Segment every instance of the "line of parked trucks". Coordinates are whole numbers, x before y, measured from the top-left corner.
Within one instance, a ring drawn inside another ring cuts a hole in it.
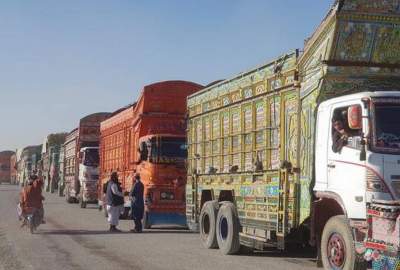
[[[199,230],[201,242],[208,248],[218,248],[225,254],[236,254],[244,247],[261,250],[273,247],[284,250],[292,246],[312,245],[318,248],[318,256],[326,269],[360,269],[366,267],[365,254],[379,253],[381,258],[389,258],[398,262],[398,256],[400,233],[393,228],[400,227],[398,215],[384,215],[391,209],[399,209],[400,187],[400,0],[341,0],[336,2],[314,34],[306,41],[304,51],[296,50],[263,65],[227,80],[214,83],[206,87],[188,81],[167,81],[145,86],[136,102],[113,113],[96,113],[81,119],[77,128],[64,136],[65,142],[49,145],[42,154],[42,165],[47,191],[57,190],[69,203],[78,202],[83,209],[89,203],[102,204],[102,187],[113,171],[117,171],[124,191],[131,189],[133,172],[140,173],[145,186],[145,228],[160,224],[176,224]],[[336,120],[342,123],[345,136],[345,146],[337,152],[334,147],[337,131],[333,124]],[[383,225],[391,224],[385,239],[375,230],[378,221]],[[128,217],[129,201],[127,197],[124,215]]]

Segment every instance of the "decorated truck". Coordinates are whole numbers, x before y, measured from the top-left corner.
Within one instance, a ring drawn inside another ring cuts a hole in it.
[[[3,183],[1,182],[12,183],[11,179],[11,173],[12,169],[11,164],[11,159],[15,152],[11,151],[1,151],[0,154],[0,184]]]
[[[68,203],[79,203],[81,208],[85,208],[88,203],[97,203],[97,188],[99,176],[99,150],[100,128],[100,123],[109,117],[111,113],[104,113],[102,112],[89,115],[80,120],[78,128],[74,129],[67,135],[64,147],[64,194]]]
[[[42,146],[41,162],[42,170],[42,178],[44,182],[45,191],[53,193],[58,188],[59,180],[58,167],[59,169],[59,158],[61,147],[64,144],[67,133],[53,133],[55,134],[50,134],[46,137]]]
[[[60,148],[59,158],[58,163],[59,164],[58,169],[58,173],[59,179],[57,187],[57,190],[58,196],[62,197],[64,194],[64,189],[65,183],[64,178],[65,170],[64,166],[65,156],[65,147],[63,144]]]
[[[275,247],[282,250],[292,246],[312,244],[318,248],[319,257],[326,269],[356,269],[365,267],[364,255],[355,248],[363,244],[369,228],[367,221],[367,204],[375,200],[396,200],[400,199],[400,79],[400,0],[342,0],[336,2],[315,32],[306,42],[303,52],[296,51],[232,78],[203,89],[188,98],[188,179],[186,192],[187,220],[191,229],[199,228],[202,243],[208,248],[219,248],[223,254],[238,254],[241,246],[256,249]]]
[[[174,224],[186,226],[185,208],[186,160],[186,136],[185,132],[186,100],[187,96],[199,90],[202,86],[191,82],[181,81],[165,81],[145,86],[142,91],[137,103],[117,111],[113,116],[101,123],[100,158],[100,173],[101,185],[99,185],[99,200],[103,198],[103,186],[109,179],[111,173],[117,171],[124,192],[130,191],[133,183],[133,176],[135,172],[140,174],[144,187],[145,204],[144,227],[149,229],[152,225],[165,224]],[[126,198],[124,217],[128,216],[130,208],[130,200]]]

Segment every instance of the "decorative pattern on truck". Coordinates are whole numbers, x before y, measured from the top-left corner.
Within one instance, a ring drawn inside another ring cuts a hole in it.
[[[345,11],[355,11],[359,12],[378,13],[394,13],[399,14],[400,12],[400,1],[398,0],[345,0],[342,9]]]
[[[400,54],[398,49],[400,45],[400,28],[398,24],[388,23],[384,24],[380,22],[374,23],[369,23],[353,21],[340,21],[338,32],[339,32],[338,43],[336,51],[336,59],[343,61],[366,62],[396,64],[400,63]]]
[[[296,55],[292,54],[284,57],[277,61],[237,79],[231,80],[225,85],[217,85],[192,96],[188,101],[191,114],[189,121],[189,162],[191,166],[189,173],[187,189],[187,217],[191,219],[195,216],[193,205],[200,202],[202,190],[213,190],[214,197],[218,198],[221,191],[232,190],[234,194],[239,216],[243,225],[256,224],[270,230],[275,230],[277,225],[277,219],[279,188],[279,170],[281,158],[281,130],[281,115],[289,114],[289,126],[295,133],[293,116],[297,113],[297,103],[288,98],[286,106],[281,105],[282,93],[269,93],[267,89],[276,91],[292,89],[294,81],[294,73],[293,66],[296,62]],[[291,146],[297,140],[295,134],[287,139]],[[273,76],[273,72],[278,65],[282,66],[278,76]],[[295,148],[290,155],[296,160]],[[292,197],[290,207],[294,210],[294,201]],[[199,176],[192,176],[193,171],[199,172]],[[289,223],[292,224],[293,214],[290,214]],[[227,107],[218,108],[216,104]],[[217,99],[222,102],[212,102]],[[287,105],[288,110],[283,112]],[[204,109],[199,110],[199,106]]]
[[[271,101],[270,106],[269,113],[270,111],[270,120],[269,120],[271,132],[270,133],[269,147],[270,153],[271,158],[270,159],[269,168],[275,170],[279,168],[280,164],[280,147],[279,149],[280,141],[280,98],[274,96]]]

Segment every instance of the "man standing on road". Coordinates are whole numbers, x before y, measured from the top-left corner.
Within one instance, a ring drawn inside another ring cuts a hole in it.
[[[123,208],[124,202],[124,196],[122,190],[118,181],[118,175],[116,171],[111,174],[111,178],[108,182],[106,194],[108,221],[110,224],[110,232],[120,232],[120,230],[116,228],[119,223],[119,218],[121,211],[122,206]]]
[[[142,182],[141,181],[140,176],[137,172],[134,176],[134,178],[135,182],[131,190],[129,195],[131,199],[132,211],[132,217],[134,221],[135,225],[135,228],[130,232],[134,232],[138,233],[142,232],[142,221],[144,213],[144,200],[143,196],[144,192],[144,186]]]

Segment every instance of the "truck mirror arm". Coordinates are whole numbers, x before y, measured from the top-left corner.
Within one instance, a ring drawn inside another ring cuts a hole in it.
[[[361,144],[360,161],[366,161],[366,154],[367,148],[366,150],[367,146],[366,139],[364,135],[364,133],[362,133]]]

